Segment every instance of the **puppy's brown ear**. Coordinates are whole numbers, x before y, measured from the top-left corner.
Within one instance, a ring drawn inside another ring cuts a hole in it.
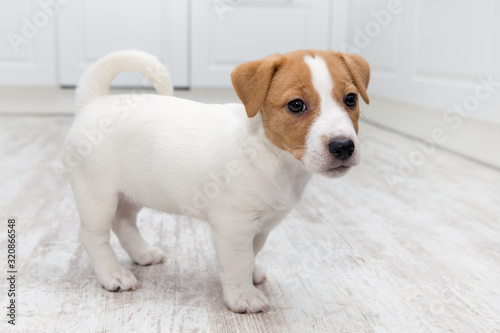
[[[236,93],[244,105],[249,118],[254,117],[258,112],[264,103],[266,95],[272,79],[281,59],[281,55],[277,54],[262,59],[246,63],[239,65],[232,71],[231,75],[232,83]]]
[[[369,104],[369,98],[367,94],[367,89],[370,79],[370,68],[368,63],[365,59],[358,55],[345,53],[343,55],[346,64],[354,80],[354,82],[366,104]]]

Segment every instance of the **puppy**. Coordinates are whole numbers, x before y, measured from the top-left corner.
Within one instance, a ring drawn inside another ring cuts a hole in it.
[[[165,253],[149,244],[142,238],[136,225],[136,217],[142,206],[174,214],[184,214],[209,222],[220,268],[219,273],[225,301],[230,310],[238,313],[267,311],[271,306],[265,295],[253,285],[265,281],[265,275],[255,264],[255,257],[262,248],[271,230],[285,217],[298,201],[313,172],[331,177],[342,176],[360,161],[360,147],[358,139],[359,95],[368,103],[367,88],[370,76],[369,64],[360,56],[332,51],[304,50],[274,55],[237,66],[231,74],[233,86],[243,104],[204,104],[171,96],[172,86],[168,73],[157,59],[147,54],[129,50],[110,54],[101,59],[85,73],[77,90],[77,114],[66,139],[63,159],[71,182],[81,222],[79,237],[89,256],[98,281],[109,291],[133,290],[138,287],[137,279],[119,264],[109,243],[110,229],[116,234],[121,244],[133,261],[141,265],[160,263],[165,257]],[[151,94],[109,95],[109,85],[120,71],[136,71],[149,78],[160,95]]]

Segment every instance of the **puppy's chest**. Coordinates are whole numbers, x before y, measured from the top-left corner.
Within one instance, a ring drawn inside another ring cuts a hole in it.
[[[287,175],[279,177],[264,177],[267,179],[262,179],[262,188],[255,193],[256,197],[255,199],[258,204],[263,220],[282,217],[287,214],[290,210],[294,208],[301,198],[302,193],[309,179],[309,175],[294,175],[296,176]]]
[[[268,206],[270,211],[286,211],[292,209],[300,199],[302,191],[302,187],[295,182],[288,182],[284,181],[282,182],[269,182],[265,187],[263,198]]]
[[[296,182],[292,183],[288,182],[282,183],[276,182],[266,184],[263,192],[261,192],[259,196],[255,197],[255,208],[257,217],[261,224],[262,229],[269,230],[275,227],[279,222],[283,220],[288,213],[294,208],[300,199],[303,188],[302,184]]]

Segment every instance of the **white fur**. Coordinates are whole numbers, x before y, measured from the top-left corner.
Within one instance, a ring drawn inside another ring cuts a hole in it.
[[[175,214],[186,214],[210,222],[220,267],[220,275],[226,303],[231,310],[238,312],[255,312],[268,310],[270,304],[263,293],[252,284],[265,281],[265,274],[255,266],[255,256],[263,246],[269,232],[294,207],[311,175],[290,154],[275,147],[265,135],[260,114],[251,119],[247,118],[244,107],[239,104],[209,105],[168,96],[148,95],[106,95],[107,86],[118,72],[125,70],[135,70],[159,82],[156,86],[160,92],[169,94],[171,90],[170,81],[164,69],[158,70],[158,61],[148,55],[127,51],[108,55],[91,68],[84,77],[78,91],[80,109],[66,139],[64,159],[73,189],[81,221],[80,240],[87,251],[99,282],[108,290],[127,290],[137,288],[137,279],[119,264],[109,244],[110,228],[116,233],[122,245],[133,260],[140,264],[154,264],[163,260],[165,253],[142,240],[136,225],[136,213],[144,206]]]
[[[313,84],[320,97],[320,115],[316,118],[311,127],[306,138],[306,145],[307,149],[304,158],[304,164],[307,169],[313,172],[322,173],[330,177],[341,176],[351,167],[359,163],[359,158],[360,154],[359,143],[353,124],[345,109],[342,107],[333,99],[332,94],[334,84],[325,60],[319,56],[305,56],[304,61],[309,67],[311,72]],[[353,155],[348,159],[344,161],[334,159],[328,149],[328,142],[336,138],[351,139],[355,145],[355,149]],[[340,166],[348,168],[335,169]]]

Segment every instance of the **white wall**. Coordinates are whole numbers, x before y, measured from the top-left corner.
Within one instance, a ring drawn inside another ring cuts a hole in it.
[[[370,61],[372,68],[372,78],[371,92],[380,96],[430,108],[442,110],[452,108],[455,103],[462,103],[470,94],[474,95],[476,88],[482,84],[482,80],[492,76],[495,82],[500,82],[500,50],[499,46],[500,18],[500,2],[495,0],[480,0],[476,1],[462,0],[402,0],[398,1],[376,0],[352,0],[350,11],[350,29],[347,43],[354,47],[359,46],[356,51]],[[498,109],[500,94],[492,94],[482,98],[480,107],[470,115],[475,118],[482,119],[500,124],[500,113]],[[375,13],[381,17],[390,12],[390,3],[400,4],[394,7],[390,18],[381,18],[377,21]],[[466,104],[470,103],[472,108],[474,103],[467,99]]]
[[[383,98],[377,107],[376,103],[364,113],[368,119],[396,130],[429,140],[433,129],[438,128],[446,131],[448,139],[440,145],[462,154],[476,158],[490,164],[500,166],[500,59],[500,1],[492,0],[412,0],[351,0],[349,6],[348,36],[342,48],[363,55],[371,63],[372,79],[369,89],[371,95]]]

